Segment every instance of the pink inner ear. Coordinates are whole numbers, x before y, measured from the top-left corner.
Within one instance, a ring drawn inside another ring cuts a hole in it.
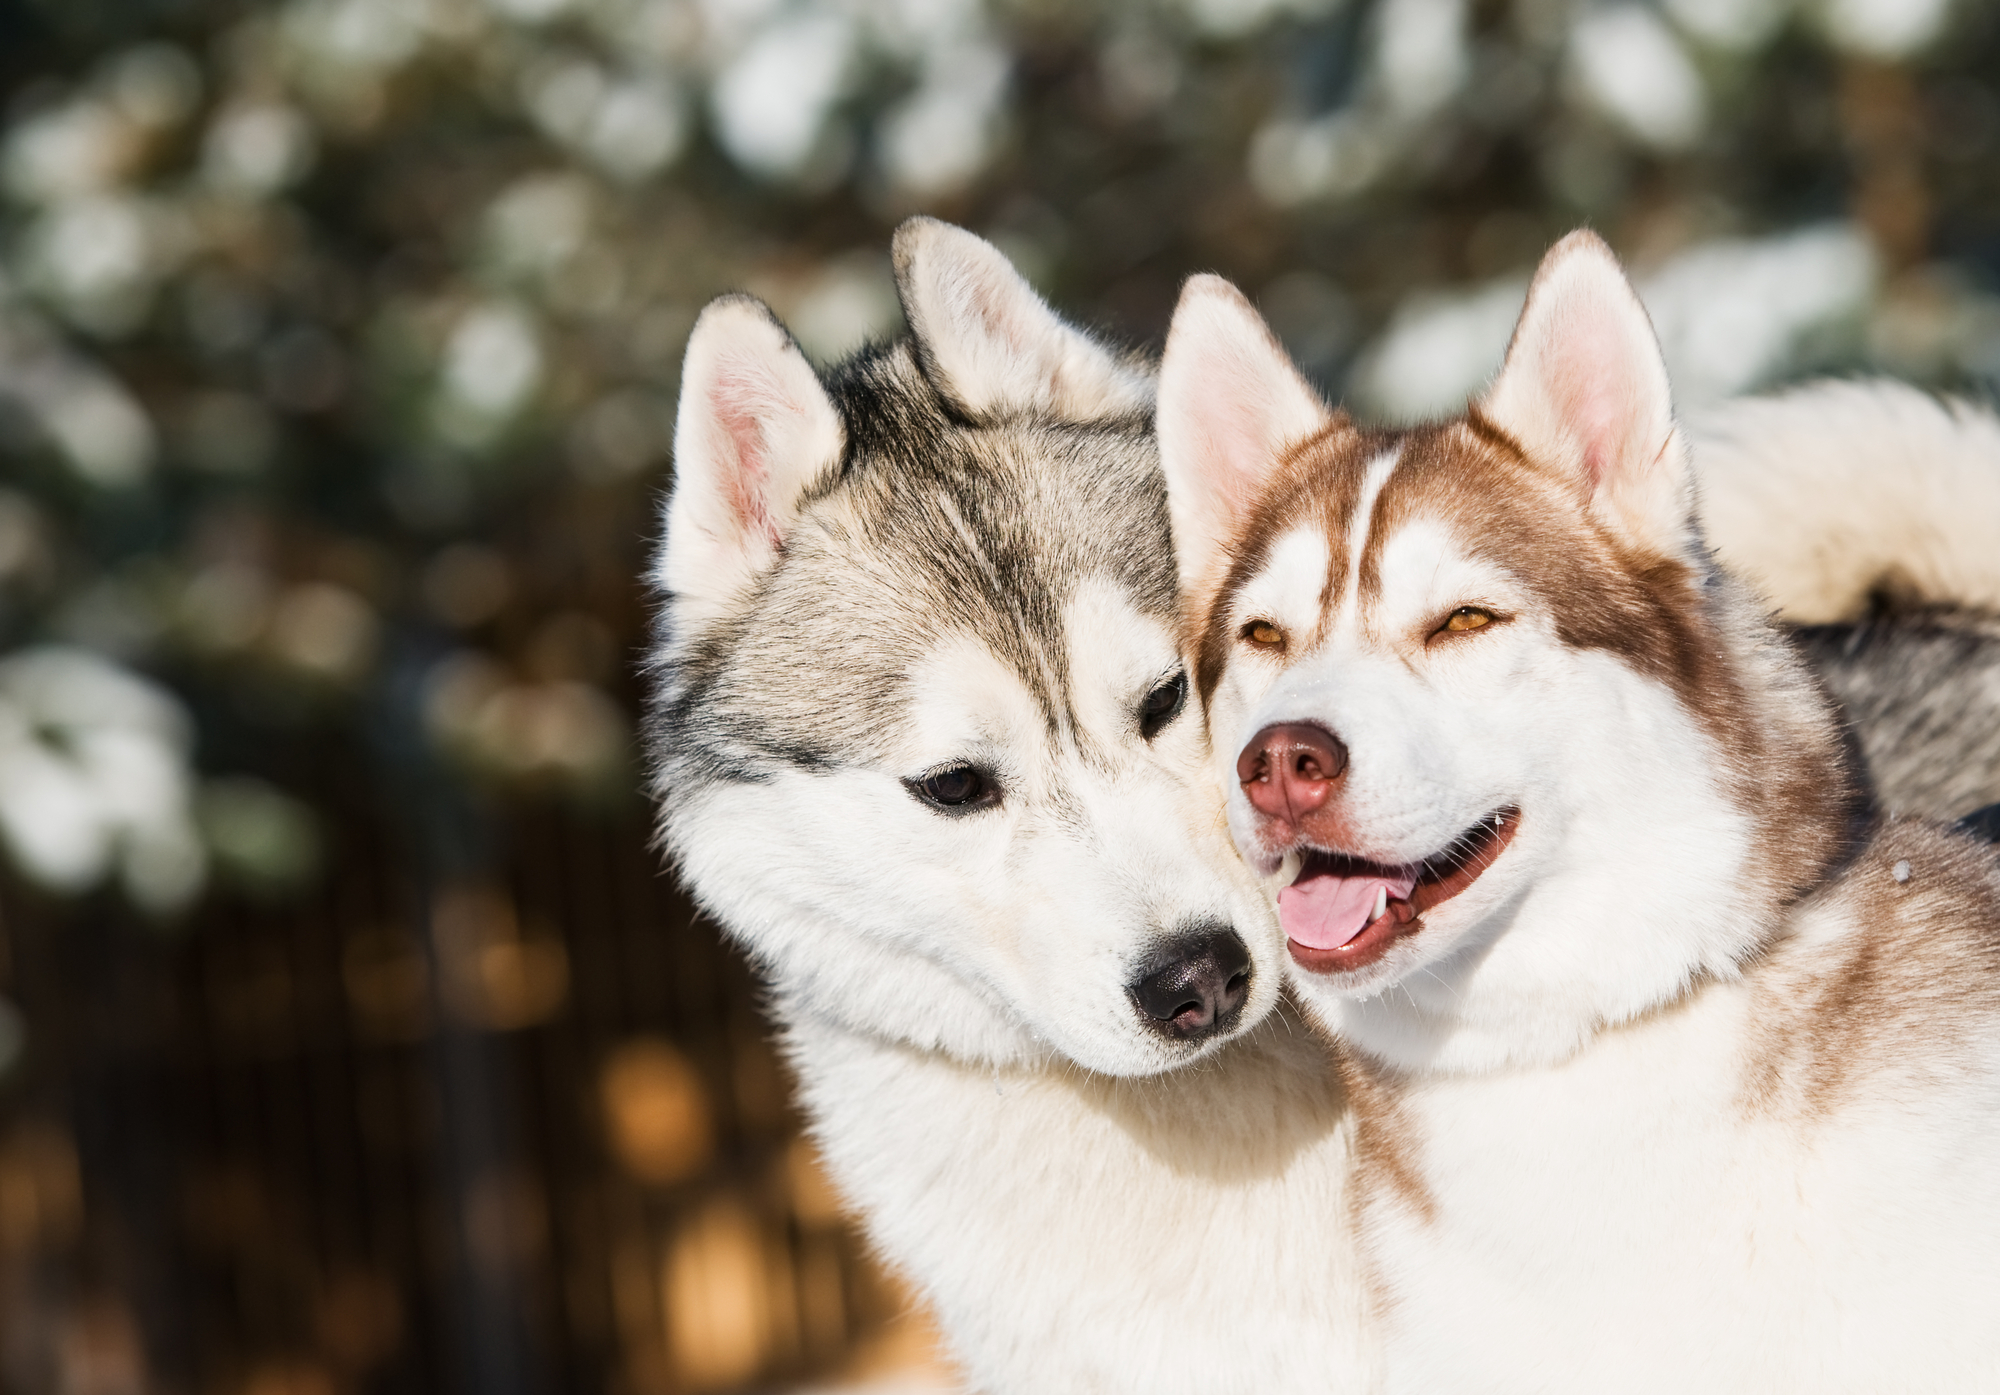
[[[1266,413],[1258,410],[1269,396],[1247,365],[1232,361],[1218,375],[1216,394],[1205,410],[1203,452],[1216,466],[1207,477],[1212,496],[1233,515],[1248,509],[1281,444]]]
[[[1256,340],[1258,330],[1246,325],[1235,327],[1242,340],[1216,344],[1199,359],[1185,381],[1201,384],[1186,410],[1197,457],[1203,463],[1200,480],[1215,506],[1229,515],[1241,514],[1253,503],[1282,451],[1316,426],[1321,413],[1280,352]]]
[[[999,343],[1009,349],[1015,349],[1025,337],[1016,323],[1007,293],[1010,287],[975,281],[970,273],[954,285],[955,308],[960,317],[977,325],[982,336]]]
[[[1645,363],[1635,361],[1629,338],[1609,315],[1585,313],[1571,315],[1553,352],[1548,388],[1553,405],[1581,448],[1589,486],[1594,492],[1613,474],[1638,462],[1631,457],[1639,443],[1633,439],[1643,427],[1643,395],[1649,390]]]
[[[724,376],[715,388],[715,419],[726,440],[735,468],[727,472],[727,499],[745,534],[761,533],[775,551],[783,541],[766,505],[771,481],[763,419],[776,405],[742,377]]]

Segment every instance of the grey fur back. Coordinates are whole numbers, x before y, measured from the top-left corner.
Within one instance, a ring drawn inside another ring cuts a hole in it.
[[[1886,610],[1857,623],[1804,627],[1796,631],[1798,643],[1843,711],[1883,808],[1949,822],[2000,800],[2000,617],[1969,609]]]

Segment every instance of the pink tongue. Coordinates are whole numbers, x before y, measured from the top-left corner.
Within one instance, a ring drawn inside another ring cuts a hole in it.
[[[1384,877],[1376,875],[1345,877],[1324,873],[1309,873],[1278,893],[1278,907],[1281,924],[1289,939],[1311,949],[1334,949],[1351,942],[1373,920],[1379,891],[1385,891],[1389,901],[1407,899],[1416,881],[1410,876]]]

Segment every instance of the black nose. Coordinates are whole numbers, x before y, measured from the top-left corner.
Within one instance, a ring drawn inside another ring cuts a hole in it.
[[[1150,1024],[1164,1035],[1177,1040],[1199,1040],[1225,1029],[1236,1020],[1246,999],[1251,979],[1250,956],[1242,939],[1231,930],[1221,929],[1188,935],[1166,944],[1127,989],[1133,1000]]]

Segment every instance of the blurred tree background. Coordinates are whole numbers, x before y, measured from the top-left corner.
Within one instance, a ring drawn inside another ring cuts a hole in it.
[[[886,243],[900,217],[927,210],[993,238],[1061,309],[1132,343],[1158,346],[1182,276],[1215,269],[1249,289],[1310,374],[1366,414],[1406,418],[1452,407],[1493,369],[1538,253],[1579,222],[1602,230],[1639,275],[1687,405],[1822,370],[1882,370],[1977,394],[2000,374],[2000,12],[1987,0],[298,0],[5,0],[0,25],[0,1383],[18,1392],[334,1395],[366,1391],[717,1391],[858,1374],[908,1360],[899,1299],[844,1228],[791,1115],[746,974],[656,872],[634,743],[647,550],[667,470],[678,359],[699,306],[733,287],[763,295],[822,361],[899,327]]]

